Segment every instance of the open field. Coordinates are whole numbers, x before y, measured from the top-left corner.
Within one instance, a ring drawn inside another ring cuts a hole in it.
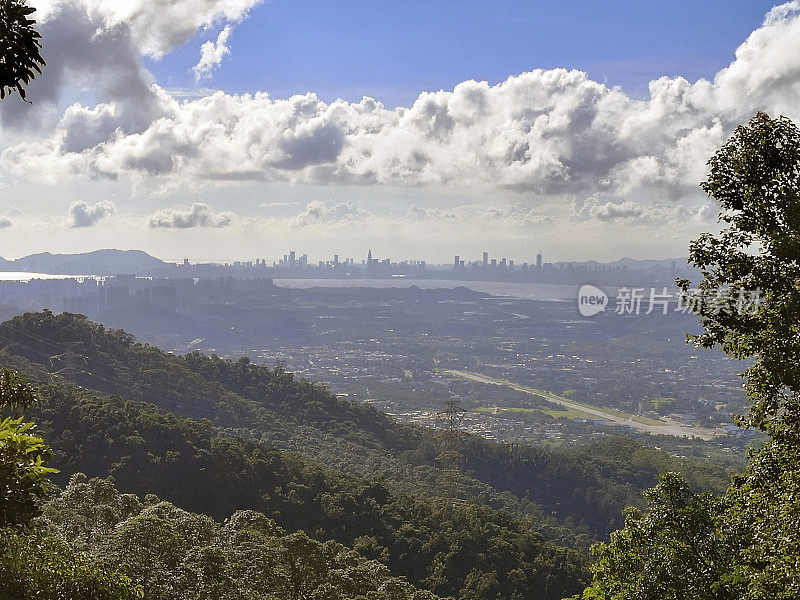
[[[641,432],[687,438],[695,437],[705,440],[710,440],[723,434],[720,432],[706,428],[682,426],[674,422],[658,421],[624,413],[611,409],[592,406],[575,402],[554,393],[475,373],[457,370],[442,370],[444,374],[455,376],[485,384],[506,386],[517,391],[542,397],[549,402],[559,405],[575,412],[571,414],[558,411],[553,411],[554,416],[564,416],[568,418],[597,418],[606,420],[610,424],[628,426]]]

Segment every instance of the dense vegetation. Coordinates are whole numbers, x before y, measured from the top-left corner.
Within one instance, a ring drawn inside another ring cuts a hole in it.
[[[710,161],[710,175],[703,188],[720,203],[723,231],[718,235],[705,234],[691,245],[690,261],[704,273],[696,293],[690,290],[688,281],[680,282],[686,294],[696,295],[695,310],[702,320],[705,332],[693,340],[708,349],[717,346],[736,359],[753,358],[752,365],[744,373],[751,410],[741,422],[760,429],[770,437],[760,450],[751,452],[745,474],[735,478],[725,496],[693,493],[681,478],[670,473],[648,495],[648,511],[629,510],[624,528],[612,535],[610,543],[597,546],[594,584],[585,590],[583,598],[599,600],[676,600],[695,597],[700,600],[785,600],[800,598],[800,367],[800,261],[800,130],[786,118],[772,119],[762,112],[738,130]],[[748,310],[737,310],[737,302],[755,289],[761,300]]]
[[[432,467],[438,448],[434,431],[397,424],[370,408],[353,405],[335,397],[324,388],[293,377],[280,367],[272,369],[241,360],[233,362],[200,355],[174,356],[137,342],[124,332],[108,330],[79,315],[43,313],[23,315],[0,325],[0,362],[23,371],[36,382],[43,401],[32,412],[52,448],[52,464],[62,472],[53,477],[63,485],[78,471],[94,477],[112,476],[122,493],[155,494],[181,508],[223,521],[239,510],[257,510],[288,532],[303,530],[316,541],[334,540],[386,565],[391,572],[439,595],[474,599],[499,597],[556,598],[582,588],[586,571],[586,548],[661,470],[670,466],[694,477],[699,487],[704,477],[723,481],[726,474],[672,459],[666,454],[628,440],[595,443],[584,449],[556,452],[533,447],[493,444],[473,437],[464,445],[465,472],[452,478]],[[455,504],[441,494],[449,487],[466,500]]]
[[[0,342],[8,355],[28,358],[52,372],[59,372],[86,388],[121,397],[152,403],[163,409],[196,419],[206,419],[240,437],[244,436],[284,450],[299,451],[326,465],[361,477],[380,474],[388,483],[399,482],[404,491],[442,493],[442,475],[431,467],[439,451],[434,431],[398,424],[368,406],[354,405],[333,395],[323,387],[297,379],[280,367],[272,369],[243,359],[234,362],[193,353],[183,357],[166,354],[153,347],[137,343],[132,336],[96,325],[80,315],[42,313],[25,314],[0,325]],[[464,446],[464,475],[458,477],[456,495],[500,508],[520,509],[530,517],[553,514],[587,526],[594,536],[602,536],[620,525],[621,508],[638,502],[640,491],[656,482],[656,475],[668,468],[686,475],[695,489],[725,489],[729,476],[719,469],[688,461],[673,460],[665,453],[629,441],[616,439],[595,444],[589,449],[553,452],[535,446],[495,444],[474,436]],[[67,374],[64,353],[78,354],[77,366]]]
[[[172,600],[206,598],[217,600],[236,599],[364,598],[371,600],[435,600],[434,594],[415,589],[405,581],[391,576],[386,566],[333,542],[320,543],[301,532],[288,534],[272,520],[255,511],[237,511],[221,525],[206,515],[190,513],[149,494],[143,501],[131,494],[120,494],[109,480],[93,479],[80,474],[73,476],[62,494],[45,505],[41,522],[60,538],[69,540],[99,568],[121,569],[140,585],[146,598]]]
[[[323,467],[297,455],[282,453],[242,439],[219,435],[211,422],[187,419],[145,403],[101,395],[60,381],[42,384],[39,390],[45,400],[34,412],[53,448],[53,461],[64,473],[82,471],[92,474],[113,474],[123,489],[141,494],[155,493],[184,507],[223,519],[242,508],[262,510],[289,531],[304,530],[320,540],[333,539],[350,544],[366,556],[384,561],[393,573],[401,574],[435,592],[469,598],[522,595],[557,598],[562,589],[577,589],[585,571],[579,553],[543,540],[528,521],[486,507],[470,504],[454,507],[445,499],[392,493],[378,482],[366,482]]]

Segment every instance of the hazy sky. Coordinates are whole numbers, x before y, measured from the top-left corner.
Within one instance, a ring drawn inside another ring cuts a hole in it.
[[[523,262],[542,249],[548,260],[614,259],[625,255],[644,258],[684,255],[690,238],[715,227],[716,210],[698,189],[708,158],[733,130],[760,109],[800,121],[800,0],[780,5],[755,0],[560,2],[301,2],[285,0],[37,0],[35,4],[48,67],[29,89],[30,105],[14,98],[0,102],[0,256],[15,257],[38,251],[69,252],[109,247],[139,248],[166,259],[219,260],[277,258],[293,248],[315,260],[333,254],[361,257],[370,247],[375,255],[449,262],[456,253],[469,261],[485,250]]]

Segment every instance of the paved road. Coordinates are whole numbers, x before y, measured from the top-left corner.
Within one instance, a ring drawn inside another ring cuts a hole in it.
[[[646,424],[611,413],[604,410],[573,402],[549,392],[539,390],[535,391],[515,383],[470,372],[455,370],[444,370],[443,373],[482,383],[494,385],[503,385],[520,392],[543,397],[548,401],[559,405],[593,415],[615,424],[629,426],[639,431],[659,435],[668,435],[687,438],[696,437],[705,440],[711,440],[723,434],[712,429],[682,426],[674,422],[666,422],[662,425],[656,425]]]

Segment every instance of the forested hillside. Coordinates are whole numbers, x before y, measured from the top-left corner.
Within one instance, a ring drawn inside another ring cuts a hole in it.
[[[120,492],[158,496],[184,510],[200,513],[221,522],[240,510],[257,510],[288,532],[301,530],[320,542],[334,540],[386,565],[390,572],[438,595],[462,598],[559,598],[579,590],[586,583],[588,545],[616,523],[625,504],[638,502],[638,491],[654,483],[656,474],[666,469],[682,471],[700,487],[703,481],[725,482],[725,473],[672,459],[665,454],[630,441],[614,440],[575,450],[556,452],[528,446],[508,446],[470,437],[464,445],[464,470],[454,481],[433,466],[438,447],[435,431],[396,423],[371,408],[353,405],[334,396],[326,388],[295,378],[284,370],[194,354],[178,357],[140,343],[124,332],[107,330],[80,315],[27,314],[0,325],[0,366],[16,368],[37,384],[42,403],[30,413],[53,450],[52,464],[61,472],[54,478],[64,486],[74,472],[94,477],[112,476]],[[449,488],[462,499],[455,503],[442,495]]]

